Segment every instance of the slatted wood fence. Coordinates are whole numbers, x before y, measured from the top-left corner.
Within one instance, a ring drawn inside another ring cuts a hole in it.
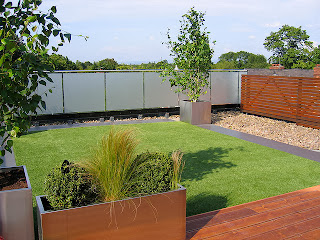
[[[241,91],[241,110],[244,112],[295,122],[300,125],[320,129],[320,78],[289,77],[279,76],[244,75],[242,76]]]

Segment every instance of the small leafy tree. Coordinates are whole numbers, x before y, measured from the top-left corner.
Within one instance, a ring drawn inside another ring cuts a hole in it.
[[[48,59],[48,54],[49,40],[51,36],[59,36],[61,41],[57,46],[52,46],[52,50],[57,51],[59,46],[62,46],[66,39],[71,40],[71,34],[62,32],[59,21],[55,16],[57,10],[54,5],[48,12],[41,12],[38,8],[42,0],[29,0],[19,1],[14,7],[12,2],[7,2],[0,0],[1,5],[0,8],[0,41],[1,39],[0,51],[0,139],[2,137],[0,157],[4,156],[6,151],[11,152],[11,148],[13,144],[12,140],[8,140],[10,136],[18,136],[29,128],[30,124],[29,113],[36,113],[36,109],[40,107],[45,108],[45,102],[35,92],[39,84],[46,85],[46,81],[53,82],[45,71],[52,71],[53,69],[42,60]]]
[[[271,62],[276,63],[281,63],[284,67],[289,69],[302,63],[310,61],[310,54],[313,49],[313,45],[311,41],[309,41],[309,36],[306,32],[306,30],[302,30],[301,27],[297,28],[289,25],[285,25],[276,32],[271,32],[270,36],[266,37],[264,45],[267,50],[272,52],[273,54],[270,58]]]
[[[171,54],[174,58],[174,65],[166,65],[164,71],[160,74],[164,78],[163,82],[168,76],[171,86],[175,86],[179,87],[174,92],[182,92],[186,94],[192,102],[196,102],[202,94],[206,94],[205,88],[209,86],[208,77],[212,62],[211,61],[214,51],[210,46],[208,33],[205,28],[202,30],[204,23],[204,13],[196,11],[193,7],[188,12],[188,13],[182,16],[180,32],[177,37],[177,41],[172,40],[169,32],[169,28],[167,35],[168,39],[167,46],[171,50]],[[175,66],[182,70],[176,71],[174,66]]]

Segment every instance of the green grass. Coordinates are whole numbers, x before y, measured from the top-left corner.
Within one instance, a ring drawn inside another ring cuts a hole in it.
[[[187,216],[236,205],[316,185],[320,183],[320,167],[319,163],[293,155],[207,130],[181,122],[171,122],[169,123],[159,123],[115,126],[117,128],[135,128],[137,137],[140,141],[138,152],[147,151],[156,151],[171,152],[179,148],[184,153],[185,167],[182,177],[182,183],[187,189]],[[61,164],[64,159],[72,161],[80,161],[90,154],[89,149],[97,144],[103,135],[110,131],[111,126],[100,126],[98,127],[72,128],[30,133],[14,140],[14,149],[17,165],[26,165],[31,182],[34,196],[43,194],[43,182],[45,177],[54,166]]]

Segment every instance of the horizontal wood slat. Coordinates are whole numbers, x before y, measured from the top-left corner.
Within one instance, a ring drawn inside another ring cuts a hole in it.
[[[244,112],[269,117],[295,122],[300,125],[320,129],[320,78],[291,77],[279,76],[244,75],[242,75],[241,94],[241,110]]]

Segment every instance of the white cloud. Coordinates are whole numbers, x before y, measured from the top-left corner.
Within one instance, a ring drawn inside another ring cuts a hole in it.
[[[282,26],[280,22],[275,22],[271,23],[268,23],[263,26],[273,28],[281,27]]]
[[[255,39],[257,37],[253,35],[251,35],[247,37],[250,39]]]

